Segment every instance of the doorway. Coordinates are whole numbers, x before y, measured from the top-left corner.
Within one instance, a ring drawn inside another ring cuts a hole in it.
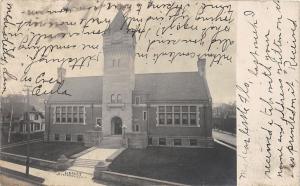
[[[116,116],[112,118],[111,121],[112,134],[115,135],[122,135],[122,121],[120,117]]]

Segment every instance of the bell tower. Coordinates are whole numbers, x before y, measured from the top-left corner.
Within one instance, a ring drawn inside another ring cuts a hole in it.
[[[110,25],[103,35],[103,49],[104,59],[103,82],[102,108],[103,134],[106,135],[120,135],[114,131],[120,131],[121,130],[115,127],[119,127],[126,128],[126,132],[130,132],[132,129],[132,95],[135,85],[134,63],[135,57],[135,47],[136,41],[131,31],[128,31],[128,26],[122,11],[120,7],[117,13]],[[113,118],[117,117],[120,118],[118,126],[116,125]]]

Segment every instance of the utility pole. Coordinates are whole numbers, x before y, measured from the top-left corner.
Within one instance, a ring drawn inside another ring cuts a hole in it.
[[[30,159],[29,155],[30,151],[29,143],[30,137],[30,125],[29,108],[29,94],[30,90],[28,89],[32,86],[25,85],[26,89],[22,91],[26,91],[26,99],[27,97],[26,102],[26,115],[25,113],[26,119],[24,116],[24,119],[27,131],[27,138],[26,155],[26,176],[29,176],[29,169]]]
[[[11,133],[12,124],[13,114],[14,110],[13,109],[13,105],[10,99],[11,109],[10,123],[9,128],[8,139],[8,143],[10,143]]]

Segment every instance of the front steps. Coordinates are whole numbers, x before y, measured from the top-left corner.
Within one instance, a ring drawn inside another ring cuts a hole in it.
[[[114,135],[112,136],[107,136],[103,137],[103,138],[98,146],[99,148],[116,149],[120,149],[122,146],[122,136],[118,135]]]
[[[76,167],[82,167],[89,168],[93,168],[101,161],[103,160],[88,159],[84,159],[78,158],[73,162],[73,166]]]

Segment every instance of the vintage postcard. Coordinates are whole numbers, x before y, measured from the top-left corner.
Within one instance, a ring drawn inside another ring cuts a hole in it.
[[[300,185],[299,132],[299,49],[300,1],[274,1],[158,0],[1,0],[0,24],[0,126],[1,130],[0,151],[0,185],[52,185],[56,186],[117,185],[241,185],[291,185]]]

